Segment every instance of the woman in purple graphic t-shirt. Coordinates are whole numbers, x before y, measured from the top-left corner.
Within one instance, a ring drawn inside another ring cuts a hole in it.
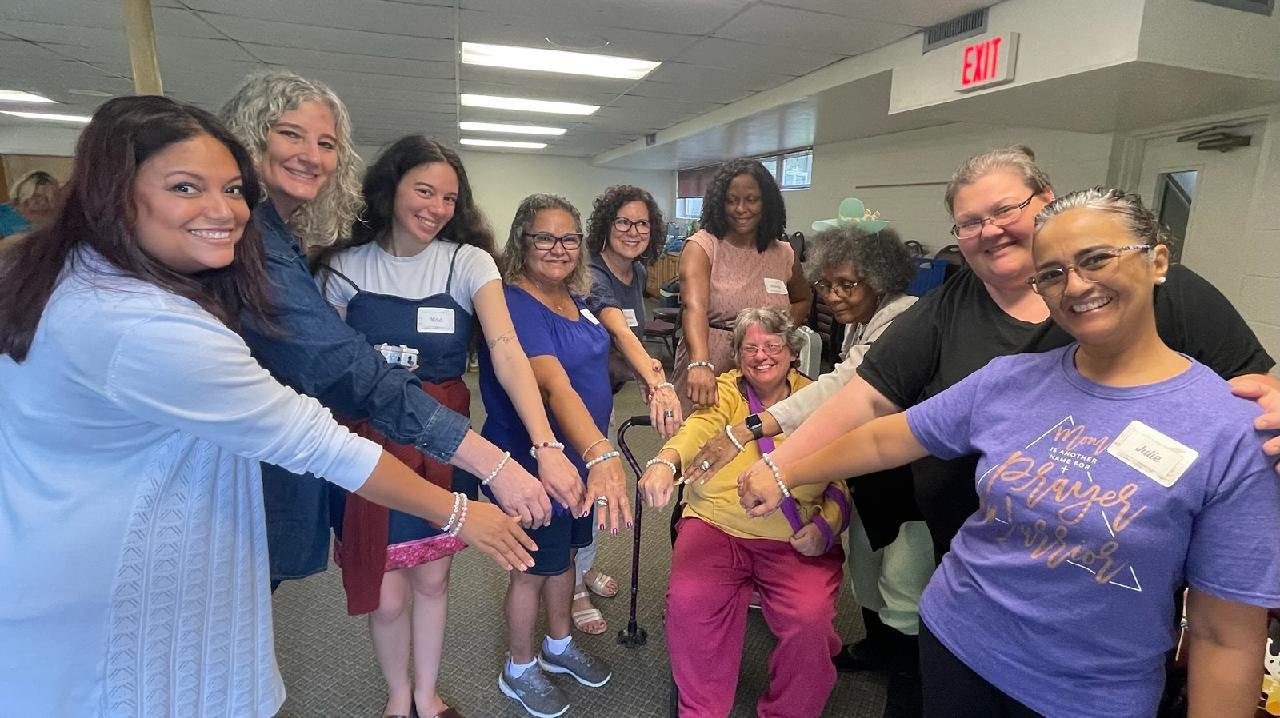
[[[1251,425],[1259,406],[1231,394],[1230,386],[1207,367],[1165,345],[1156,330],[1153,289],[1163,283],[1170,263],[1159,225],[1137,196],[1097,187],[1068,195],[1044,207],[1036,219],[1033,275],[1027,280],[1075,343],[1050,352],[999,357],[947,390],[901,413],[874,420],[800,461],[745,475],[739,488],[744,506],[757,516],[773,511],[787,487],[896,466],[924,456],[980,456],[974,482],[980,505],[961,527],[921,600],[921,652],[925,713],[931,716],[1154,716],[1164,680],[1164,658],[1175,644],[1174,597],[1179,586],[1191,586],[1187,599],[1190,715],[1252,716],[1259,692],[1267,609],[1280,604],[1280,489]]]

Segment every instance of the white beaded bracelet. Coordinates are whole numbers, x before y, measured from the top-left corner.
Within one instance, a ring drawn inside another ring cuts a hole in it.
[[[465,498],[465,494],[458,492],[453,493],[454,500],[451,513],[447,520],[440,528],[443,532],[448,532],[451,528],[457,519],[462,502]]]
[[[511,457],[510,452],[504,452],[503,456],[490,473],[480,482],[482,486],[488,486],[497,476]]]
[[[780,470],[769,452],[763,452],[762,457],[766,464],[770,469],[782,493],[785,498],[791,498],[791,493],[784,481]]]
[[[659,390],[666,388],[671,388],[673,391],[675,388],[673,383],[669,381],[664,381],[654,386],[651,390],[651,393],[655,393]]]
[[[732,427],[727,425],[724,430],[726,435],[739,453],[743,452],[746,448],[735,437],[732,432]]]
[[[590,460],[586,461],[585,468],[589,470],[596,465],[606,460],[619,457],[620,453],[616,450],[610,450],[599,455]]]
[[[709,361],[694,361],[688,363],[686,367],[686,371],[690,371],[696,367],[704,367],[710,369],[714,374],[715,368],[714,364]]]
[[[602,437],[591,443],[582,453],[582,457],[585,462],[587,459],[587,454],[589,454],[594,447],[601,443],[607,443],[608,441],[607,437]]]
[[[538,455],[538,450],[546,448],[554,449],[564,451],[565,445],[557,440],[534,443],[530,448],[530,456],[536,460]]]
[[[449,536],[454,537],[458,536],[464,524],[467,517],[467,513],[469,504],[469,500],[463,494],[463,500],[461,509],[461,513],[455,525],[447,532]]]
[[[659,457],[655,457],[646,462],[645,467],[647,469],[656,464],[663,464],[671,470],[673,478],[677,477],[679,473],[678,469],[674,463],[668,460]]]

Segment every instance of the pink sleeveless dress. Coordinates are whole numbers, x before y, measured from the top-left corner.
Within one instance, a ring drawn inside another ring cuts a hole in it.
[[[791,302],[785,287],[793,272],[794,252],[790,244],[775,239],[762,254],[753,247],[739,248],[721,240],[704,230],[688,238],[685,247],[692,243],[702,248],[710,259],[711,271],[707,312],[709,324],[708,337],[709,359],[714,365],[717,374],[732,368],[732,325],[741,309],[753,307],[775,307],[787,309]],[[690,360],[686,343],[682,338],[677,349],[672,379],[687,417],[692,408],[687,395],[687,365]]]

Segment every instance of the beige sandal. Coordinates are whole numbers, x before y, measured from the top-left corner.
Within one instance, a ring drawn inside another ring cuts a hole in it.
[[[589,608],[573,611],[572,616],[575,627],[580,631],[589,635],[599,635],[605,633],[608,629],[607,623],[599,609],[593,606]],[[573,595],[574,601],[584,598],[590,601],[590,593],[583,591]],[[598,630],[590,630],[586,627],[597,622],[600,626]]]
[[[611,598],[617,595],[619,589],[617,581],[612,577],[596,569],[593,569],[587,573],[594,572],[595,578],[588,580],[585,574],[583,580],[584,585],[594,593],[599,596],[605,598]],[[607,588],[611,582],[613,585],[613,589],[610,593]]]

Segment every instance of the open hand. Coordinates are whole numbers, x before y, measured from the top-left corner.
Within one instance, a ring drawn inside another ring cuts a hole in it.
[[[546,493],[563,506],[571,511],[582,504],[584,494],[581,477],[576,467],[571,463],[562,450],[544,448],[537,451],[538,473]]]
[[[688,482],[705,483],[721,469],[736,457],[738,452],[722,430],[712,435],[701,447],[685,469],[685,477]],[[702,468],[704,464],[708,465],[706,469]]]
[[[533,567],[533,559],[529,552],[538,550],[537,544],[518,526],[519,517],[506,514],[497,506],[483,501],[469,501],[467,505],[467,516],[459,533],[459,538],[487,554],[505,569],[523,571]]]
[[[687,389],[689,397],[692,403],[698,406],[713,406],[717,404],[718,397],[716,377],[712,369],[702,366],[696,366],[687,371]]]
[[[1254,401],[1261,407],[1263,414],[1255,419],[1254,428],[1260,431],[1272,432],[1272,436],[1263,443],[1262,447],[1265,455],[1278,459],[1274,469],[1280,474],[1280,392],[1274,387],[1246,376],[1231,378],[1232,393],[1236,396]]]
[[[645,470],[639,481],[639,487],[646,501],[650,507],[665,507],[674,492],[675,482],[675,477],[670,468],[661,463],[654,463]]]
[[[508,460],[506,464],[489,485],[498,503],[506,510],[518,516],[520,525],[526,528],[534,528],[549,525],[552,516],[550,500],[542,483],[530,474],[516,460]]]
[[[632,512],[628,496],[626,479],[620,458],[615,457],[603,461],[595,465],[589,470],[584,499],[581,503],[578,515],[586,515],[595,506],[597,527],[601,530],[609,529],[611,534],[616,535],[624,524],[629,530],[633,524]],[[607,503],[602,505],[597,499],[603,496]]]

